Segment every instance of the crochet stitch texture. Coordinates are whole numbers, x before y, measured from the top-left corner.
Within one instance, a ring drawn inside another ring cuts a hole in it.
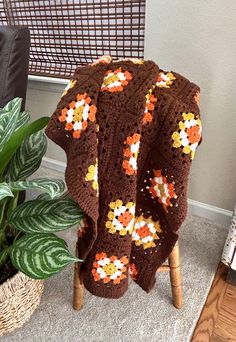
[[[128,273],[148,293],[154,285],[156,271],[169,255],[178,238],[179,229],[187,213],[187,189],[189,170],[197,147],[201,140],[201,123],[198,104],[199,88],[182,76],[174,72],[164,72],[153,61],[128,60],[114,61],[109,57],[105,57],[91,65],[77,68],[70,83],[66,89],[46,129],[47,136],[64,149],[67,155],[66,182],[70,193],[84,211],[86,216],[86,223],[78,237],[77,245],[79,257],[85,260],[81,265],[79,271],[86,288],[94,295],[111,298],[118,298],[124,294],[128,287]]]

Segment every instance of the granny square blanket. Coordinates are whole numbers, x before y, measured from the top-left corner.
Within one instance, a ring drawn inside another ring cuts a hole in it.
[[[164,72],[154,62],[135,59],[113,61],[111,57],[105,56],[93,64],[77,68],[72,79],[64,92],[50,121],[46,130],[47,136],[63,148],[67,156],[66,181],[70,194],[85,212],[85,224],[78,234],[77,248],[79,257],[85,261],[79,267],[80,276],[83,280],[85,287],[94,295],[111,298],[120,298],[128,288],[128,274],[148,293],[155,285],[155,275],[157,270],[170,254],[178,238],[179,229],[187,214],[187,190],[189,171],[197,147],[201,141],[202,126],[199,114],[199,87],[175,72]]]

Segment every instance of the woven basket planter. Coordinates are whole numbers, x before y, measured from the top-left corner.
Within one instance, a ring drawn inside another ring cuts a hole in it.
[[[22,326],[30,317],[38,305],[43,291],[43,281],[39,280],[34,280],[28,277],[19,271],[16,275],[9,279],[0,286],[0,336]]]

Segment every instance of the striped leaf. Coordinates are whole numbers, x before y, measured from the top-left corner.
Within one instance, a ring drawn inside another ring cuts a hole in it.
[[[19,108],[19,113],[20,111],[22,100],[22,99],[17,97],[7,103],[3,108],[0,108],[0,121],[4,118],[8,116],[9,116],[9,114],[14,108],[15,104],[16,106],[20,105]]]
[[[14,155],[10,162],[7,173],[6,178],[9,181],[24,180],[35,172],[39,167],[41,163],[42,158],[46,151],[47,145],[47,141],[45,136],[43,132],[39,130],[39,132],[33,134],[26,138],[20,147]]]
[[[0,200],[1,200],[6,197],[14,197],[13,193],[12,193],[11,189],[8,184],[4,182],[5,183],[0,183]]]
[[[47,193],[52,199],[64,191],[65,187],[63,180],[59,179],[50,179],[38,178],[40,179],[36,179],[29,181],[22,181],[10,182],[9,184],[10,188],[14,191],[19,191],[29,189],[36,189],[41,190]]]
[[[30,119],[30,115],[28,111],[25,111],[20,113],[15,127],[15,131],[17,130],[28,123]]]
[[[36,233],[32,234],[28,234],[17,240],[14,244],[11,251],[11,260],[15,268],[24,273],[28,276],[35,279],[44,279],[48,278],[62,270],[66,266],[70,263],[77,261],[81,261],[72,255],[69,251],[66,245],[65,241],[59,238],[53,234],[45,234]]]
[[[20,103],[20,104],[22,103],[22,99],[18,97],[17,97],[13,99],[8,102],[4,107],[0,108],[0,115],[1,117],[5,115],[9,115],[7,114],[12,110],[13,104],[21,102]]]
[[[36,199],[42,201],[46,201],[44,200],[48,201],[51,200],[51,197],[46,193],[42,193],[38,195]]]
[[[48,201],[34,200],[23,203],[13,210],[9,218],[9,223],[16,229],[28,233],[34,233],[38,232],[45,233],[63,230],[70,228],[78,224],[83,217],[83,213],[78,204],[73,201],[69,200],[64,200],[57,199]]]
[[[14,132],[17,122],[20,111],[22,99],[18,98],[15,98],[6,105],[2,110],[2,115],[0,115],[0,151],[2,150],[4,146],[10,138],[12,133]]]
[[[21,127],[16,131],[12,134],[9,140],[5,145],[3,149],[0,153],[0,176],[5,172],[6,168],[8,165],[13,156],[22,144],[25,139],[31,135],[42,130],[48,123],[50,118],[48,117],[43,117],[33,122]],[[18,179],[12,179],[13,181]]]

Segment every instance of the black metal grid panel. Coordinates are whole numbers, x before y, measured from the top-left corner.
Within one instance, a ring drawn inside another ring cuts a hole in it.
[[[25,25],[29,27],[31,35],[30,64],[30,74],[55,77],[69,78],[76,66],[92,62],[103,55],[111,55],[114,59],[119,58],[143,58],[144,46],[145,4],[145,0],[74,0],[36,0],[32,1],[24,0],[5,0],[0,2],[0,24],[21,25]]]

